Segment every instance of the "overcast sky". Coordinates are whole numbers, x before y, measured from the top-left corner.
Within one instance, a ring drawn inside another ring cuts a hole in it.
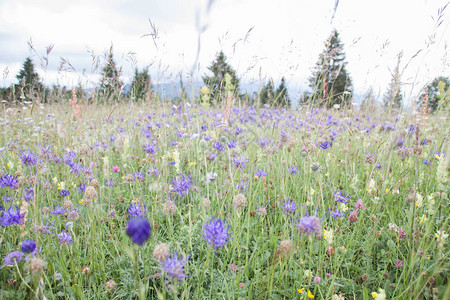
[[[361,94],[372,86],[376,94],[383,94],[387,87],[399,53],[403,51],[401,63],[403,90],[407,97],[415,96],[423,86],[437,76],[450,76],[449,44],[450,40],[450,6],[439,12],[450,1],[444,0],[342,0],[279,0],[275,1],[255,0],[158,0],[145,1],[133,0],[0,0],[0,58],[1,86],[6,86],[17,81],[15,77],[27,56],[32,56],[35,65],[46,84],[76,85],[80,81],[85,85],[96,83],[98,79],[92,75],[93,56],[103,57],[103,53],[113,44],[116,63],[122,67],[124,81],[130,81],[135,67],[142,68],[149,65],[153,81],[162,82],[173,80],[182,72],[185,81],[201,79],[217,52],[222,49],[242,80],[258,85],[271,76],[277,84],[284,75],[291,89],[304,89],[313,67],[324,47],[324,42],[335,27],[339,31],[347,57],[348,69],[353,80],[355,91]],[[54,48],[48,58],[49,63],[46,72],[40,67],[42,57],[46,55],[46,47],[53,44]],[[62,58],[67,59],[75,70],[57,71]],[[30,41],[35,51],[31,51],[28,45]],[[200,34],[200,53],[197,47]]]

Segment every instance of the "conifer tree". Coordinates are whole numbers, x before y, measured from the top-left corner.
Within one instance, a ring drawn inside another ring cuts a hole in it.
[[[347,64],[342,42],[341,42],[338,31],[335,29],[325,43],[325,49],[319,56],[319,58],[314,68],[312,77],[309,78],[309,85],[312,90],[310,97],[310,100],[317,101],[321,104],[327,104],[328,107],[332,107],[335,104],[348,104],[352,95],[352,81],[346,69]]]
[[[275,93],[276,97],[276,101],[275,105],[283,107],[288,108],[291,106],[291,102],[289,96],[287,92],[287,89],[285,79],[286,78],[282,77],[280,84],[277,89]]]
[[[121,73],[121,69],[117,70],[116,64],[113,57],[113,48],[112,44],[107,54],[106,63],[102,70],[102,75],[100,83],[100,95],[104,96],[104,101],[114,97],[118,98],[118,97],[122,91],[123,84],[120,78]]]
[[[147,67],[140,71],[139,72],[138,68],[135,68],[135,72],[133,80],[131,84],[131,91],[130,91],[133,102],[134,101],[144,100],[152,90],[152,86],[151,79],[149,74],[148,67]]]
[[[402,55],[401,52],[398,56],[396,66],[394,70],[391,74],[392,78],[387,91],[384,97],[383,102],[385,108],[392,108],[397,109],[401,108],[402,104],[403,98],[401,90],[401,84],[400,63]]]
[[[24,63],[22,68],[16,76],[19,82],[15,87],[16,94],[23,99],[43,90],[43,86],[40,80],[39,75],[35,72],[33,63],[30,57],[27,57]]]
[[[426,105],[427,109],[433,112],[440,108],[447,106],[450,98],[450,78],[448,77],[439,76],[434,79],[430,84],[428,84],[425,90],[419,99],[418,104],[423,105],[425,104],[423,102],[426,97],[428,97]]]
[[[225,75],[228,73],[231,78],[230,82],[235,95],[239,95],[239,80],[236,75],[236,71],[228,64],[227,59],[222,50],[220,52],[215,59],[208,68],[213,74],[212,76],[205,76],[202,78],[205,85],[209,89],[210,93],[210,101],[214,100],[220,102],[225,95]],[[230,87],[227,88],[230,89]]]

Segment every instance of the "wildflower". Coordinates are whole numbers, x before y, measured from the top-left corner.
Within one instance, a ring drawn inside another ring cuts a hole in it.
[[[15,210],[13,207],[9,207],[7,211],[6,210],[2,212],[0,219],[0,225],[3,227],[9,226],[13,224],[18,224],[20,225],[24,223],[25,214],[21,214],[20,210],[18,206],[15,206]]]
[[[279,250],[282,255],[287,256],[291,254],[293,250],[293,246],[291,241],[289,240],[283,240],[280,244]]]
[[[0,177],[0,187],[8,187],[12,189],[17,189],[18,187],[19,182],[17,179],[14,175],[6,174],[5,175]]]
[[[215,250],[219,247],[225,246],[228,241],[230,237],[228,233],[230,226],[225,227],[223,221],[219,218],[212,217],[208,222],[203,225],[203,237]]]
[[[165,260],[161,262],[162,267],[162,271],[166,273],[168,277],[169,277],[176,280],[181,280],[187,277],[184,273],[184,267],[188,260],[189,256],[180,259],[177,253],[173,253],[170,257]]]
[[[57,272],[56,271],[54,275],[55,281],[58,281],[62,279],[62,274],[61,274]]]
[[[350,200],[350,196],[345,193],[346,192],[340,191],[335,191],[334,194],[335,201],[340,202],[346,204]]]
[[[113,166],[112,169],[113,172],[116,173],[120,172],[120,170],[121,170],[119,166]]]
[[[380,288],[379,290],[378,288],[378,294],[377,292],[373,292],[372,295],[373,298],[379,300],[385,300],[386,298],[385,290]]]
[[[36,248],[36,243],[35,241],[31,239],[27,239],[22,242],[21,248],[22,252],[27,253],[32,253]]]
[[[59,239],[60,240],[59,243],[61,245],[68,245],[73,243],[72,236],[64,231],[60,232],[62,233],[56,235]]]
[[[213,148],[217,150],[218,152],[222,152],[225,151],[225,148],[223,144],[219,142],[217,142],[213,144]]]
[[[288,214],[295,212],[296,209],[298,208],[297,203],[288,199],[283,202],[283,208],[282,208],[285,213]]]
[[[128,225],[126,231],[127,235],[132,239],[132,241],[140,246],[150,237],[151,233],[151,228],[149,223],[147,219],[141,216],[136,216],[128,221]]]
[[[330,216],[334,218],[335,220],[339,217],[342,217],[346,215],[346,212],[344,212],[339,208],[335,208],[335,210],[333,211],[330,210]]]
[[[302,289],[297,289],[298,293],[303,294],[305,289],[306,288],[300,288]]]
[[[246,168],[246,167],[248,160],[246,157],[235,157],[234,160],[234,166],[239,169],[243,169]]]
[[[164,261],[170,256],[168,244],[162,243],[156,246],[153,251],[153,255],[159,262]]]
[[[233,206],[235,209],[242,210],[244,209],[247,203],[247,202],[246,198],[244,194],[239,194],[235,196],[234,195],[233,202]]]
[[[145,206],[142,205],[138,202],[134,203],[132,203],[128,209],[127,207],[127,212],[132,216],[142,216],[149,210],[146,210]]]
[[[389,188],[386,188],[385,192],[387,193],[385,194],[389,194],[390,192]]]
[[[143,145],[143,149],[145,153],[150,154],[156,154],[157,152],[157,146],[151,142],[146,145]],[[119,170],[120,172],[120,167]]]
[[[29,150],[27,151],[22,151],[20,155],[19,156],[22,161],[23,164],[28,167],[36,165],[38,161],[38,157],[35,154],[35,153]]]
[[[314,172],[318,171],[320,169],[321,165],[319,163],[315,162],[316,163],[312,163],[311,166],[311,170]]]
[[[315,276],[313,280],[314,283],[319,284],[320,284],[321,280],[322,280],[320,276]]]
[[[403,264],[403,260],[400,260],[396,262],[396,266],[397,268],[402,267],[403,267],[404,263]]]
[[[20,251],[13,251],[4,257],[4,265],[12,266],[16,264],[21,261],[24,255],[24,253]]]
[[[292,175],[296,175],[298,171],[298,166],[289,166],[288,169],[288,173]]]
[[[428,167],[431,163],[431,161],[427,159],[426,158],[423,162],[423,164],[427,165]]]
[[[171,200],[167,200],[163,205],[163,211],[164,215],[174,215],[176,211],[176,207],[175,202]]]
[[[330,246],[333,242],[334,231],[331,229],[327,229],[329,230],[324,230],[323,236],[326,241]]]
[[[325,141],[319,144],[319,148],[323,150],[330,148],[332,146],[331,142],[327,141]]]
[[[61,189],[60,194],[62,197],[66,197],[70,195],[70,192],[67,190],[62,190]]]
[[[183,197],[188,194],[192,184],[191,179],[188,175],[183,174],[179,174],[178,176],[174,178],[172,182],[173,192],[178,193],[180,197]]]
[[[64,214],[65,212],[64,208],[59,206],[58,206],[54,208],[52,212],[53,215],[57,215]]]
[[[353,210],[350,214],[348,220],[352,223],[357,221],[358,219],[358,218],[357,214],[358,210]]]
[[[257,169],[255,173],[256,180],[257,179],[262,179],[260,178],[265,177],[269,175],[269,174],[262,169],[261,170]]]
[[[308,298],[314,299],[312,298],[316,297],[310,292],[312,291],[308,290],[308,295],[307,293]]]
[[[105,288],[108,293],[114,292],[112,291],[115,289],[116,285],[115,281],[111,279],[112,280],[107,281],[105,284]]]
[[[34,257],[32,258],[31,258],[29,267],[32,274],[36,274],[41,272],[46,264],[46,262],[42,259]]]
[[[209,172],[206,174],[206,178],[205,181],[207,184],[215,180],[217,177],[218,176],[216,172]]]
[[[321,233],[321,220],[316,216],[317,212],[317,208],[315,214],[316,215],[310,216],[307,211],[309,210],[305,209],[306,213],[305,215],[296,221],[298,222],[293,224],[297,227],[297,230],[301,233],[299,234],[304,234],[308,235],[312,233]]]

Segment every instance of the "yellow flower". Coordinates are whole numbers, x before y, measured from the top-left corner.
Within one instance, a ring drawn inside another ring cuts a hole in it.
[[[308,295],[307,293],[308,298],[314,299],[312,298],[316,297],[308,290]]]
[[[84,202],[84,200],[82,198],[79,202],[80,204]]]
[[[196,162],[190,162],[190,166],[192,166],[196,165]]]
[[[389,195],[390,191],[387,187],[386,192],[387,195],[388,193]]]
[[[300,288],[302,289],[297,289],[297,291],[301,294],[303,294],[304,290],[304,288]]]
[[[376,299],[378,295],[375,291],[374,293],[373,291],[372,296],[375,300]]]

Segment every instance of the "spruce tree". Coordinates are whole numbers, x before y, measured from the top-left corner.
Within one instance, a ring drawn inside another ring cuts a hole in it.
[[[104,98],[104,100],[108,100],[112,97],[117,97],[121,94],[123,84],[120,78],[121,73],[121,69],[117,70],[116,64],[113,57],[113,47],[112,44],[107,54],[106,63],[102,70],[102,75],[100,83],[100,93]]]
[[[151,79],[148,71],[148,67],[146,67],[140,72],[137,67],[136,69],[135,67],[135,72],[133,80],[131,84],[131,92],[130,90],[131,96],[133,101],[137,101],[146,99],[150,92],[151,94],[152,88]]]
[[[263,87],[259,95],[261,105],[266,105],[264,104],[272,105],[274,101],[275,97],[275,90],[274,83],[272,79],[270,79]]]
[[[228,64],[227,59],[222,50],[215,59],[208,68],[213,74],[212,76],[205,76],[202,78],[205,85],[209,88],[211,97],[210,96],[210,101],[214,101],[220,102],[223,98],[228,96],[224,94],[226,90],[225,83],[225,76],[228,72],[231,78],[231,85],[235,95],[239,95],[239,80],[236,75],[236,71]]]
[[[418,103],[418,104],[423,105],[423,100],[428,96],[428,100],[426,105],[427,109],[433,112],[442,107],[447,106],[450,98],[450,78],[441,76],[435,78],[431,83],[427,85],[426,89],[420,97]]]
[[[317,101],[321,104],[327,104],[328,107],[332,107],[335,104],[348,104],[352,95],[352,81],[346,69],[347,62],[345,60],[345,54],[342,43],[336,30],[335,29],[325,43],[325,49],[319,56],[319,58],[314,68],[312,77],[309,78],[309,85],[312,90],[310,97],[310,100]]]
[[[30,97],[36,93],[43,90],[43,86],[39,79],[39,75],[35,72],[33,63],[30,57],[27,57],[24,63],[22,68],[16,76],[19,82],[15,87],[15,91],[17,95],[21,98]]]
[[[285,79],[286,78],[282,77],[280,84],[277,89],[275,93],[276,97],[275,98],[276,102],[275,105],[278,106],[288,108],[291,106],[291,102],[289,96],[287,92],[287,89]]]

